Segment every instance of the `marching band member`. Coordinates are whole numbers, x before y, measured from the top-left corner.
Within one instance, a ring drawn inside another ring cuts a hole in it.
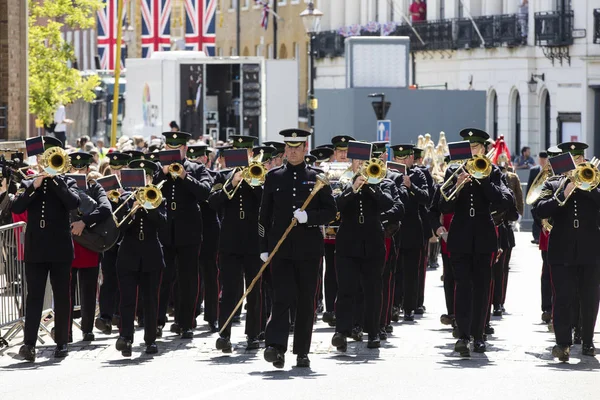
[[[285,143],[277,141],[267,141],[262,144],[266,146],[274,147],[276,149],[271,154],[269,161],[267,165],[265,165],[269,170],[283,165],[283,160],[285,156]]]
[[[474,351],[483,353],[487,347],[482,337],[488,309],[491,278],[491,269],[497,249],[497,236],[490,209],[491,204],[504,201],[501,185],[501,174],[496,166],[492,166],[492,170],[489,176],[474,183],[467,172],[460,173],[453,185],[464,185],[457,195],[447,201],[444,196],[440,197],[440,211],[445,214],[454,213],[448,235],[447,248],[451,255],[451,261],[455,275],[455,317],[458,329],[458,340],[455,345],[455,351],[464,357],[470,356],[469,342],[471,333],[474,339]],[[459,133],[465,140],[469,141],[472,155],[485,155],[485,143],[489,136],[486,132],[478,129],[464,129]],[[446,173],[446,180],[450,179],[452,173],[449,169]],[[447,190],[455,190],[453,186]]]
[[[299,210],[309,196],[316,181],[319,170],[308,166],[303,161],[310,132],[298,129],[289,129],[280,132],[286,143],[287,164],[268,173],[265,180],[259,218],[259,237],[262,261],[266,260],[294,217],[298,223],[291,231],[272,260],[270,268],[273,286],[273,310],[266,329],[264,358],[278,368],[283,368],[289,339],[289,309],[295,304],[297,308],[293,352],[297,357],[297,367],[310,367],[309,355],[315,308],[315,295],[318,285],[318,273],[320,260],[323,256],[323,239],[319,227],[335,219],[336,207],[330,187],[326,186],[316,194],[305,210]]]
[[[242,170],[234,169],[228,177],[226,183],[223,187],[212,192],[209,198],[209,203],[211,207],[222,215],[218,257],[222,287],[222,296],[219,317],[219,326],[224,325],[244,290],[244,280],[247,287],[260,269],[261,265],[258,230],[257,231],[259,209],[262,193],[262,186],[251,187],[244,179]],[[261,281],[247,296],[247,308],[245,332],[247,336],[247,350],[254,350],[259,348],[259,341],[258,337],[261,331]],[[249,156],[253,154],[252,147],[257,138],[252,136],[232,135],[234,149],[248,149]],[[229,354],[232,350],[231,338],[231,323],[225,327],[223,332],[216,342],[216,348]]]
[[[534,211],[539,219],[552,219],[552,229],[549,236],[547,260],[550,266],[553,295],[553,319],[556,344],[552,350],[552,355],[564,362],[569,360],[570,347],[573,343],[572,328],[574,321],[578,320],[578,314],[574,316],[578,300],[581,310],[582,340],[582,355],[595,356],[595,348],[593,343],[594,329],[598,312],[599,300],[600,268],[598,268],[598,255],[595,245],[600,242],[600,228],[598,224],[598,210],[600,206],[600,189],[597,185],[589,191],[579,190],[567,176],[563,176],[558,179],[547,179],[543,187],[542,194],[534,206]],[[588,145],[580,142],[570,142],[557,145],[563,152],[571,154],[576,165],[585,164],[584,152]],[[553,166],[554,172],[559,173]]]
[[[414,321],[414,312],[417,307],[419,285],[418,284],[419,269],[422,265],[423,227],[419,210],[419,205],[429,203],[429,195],[426,177],[420,169],[414,165],[414,145],[408,144],[390,146],[394,152],[394,161],[406,165],[406,174],[402,178],[409,195],[405,207],[405,215],[403,221],[404,229],[401,229],[400,247],[397,274],[395,300],[397,306],[402,299],[405,321]],[[399,295],[403,291],[403,296]]]
[[[201,285],[204,291],[203,296],[198,296],[198,302],[196,312],[198,317],[202,298],[204,299],[204,319],[208,324],[211,332],[214,333],[218,331],[218,314],[220,283],[219,282],[219,269],[217,265],[217,252],[221,228],[220,224],[220,220],[217,212],[210,207],[208,201],[200,202],[203,221],[202,242],[199,258],[199,262],[201,281]],[[191,162],[199,163],[207,166],[209,152],[207,143],[198,143],[197,144],[188,146],[187,157]],[[220,173],[207,168],[206,170],[209,175],[214,189],[214,187]]]
[[[161,283],[161,287],[158,320],[158,325],[161,332],[166,322],[166,311],[171,290],[176,279],[177,286],[176,301],[176,321],[179,326],[182,339],[192,339],[195,314],[196,301],[199,291],[199,275],[198,258],[202,236],[202,214],[199,204],[207,199],[211,189],[211,178],[203,165],[190,162],[186,159],[187,149],[187,142],[191,136],[188,132],[163,132],[166,139],[166,148],[171,150],[179,149],[181,157],[181,173],[175,178],[169,171],[169,166],[165,165],[159,171],[155,178],[156,183],[167,180],[161,190],[167,203],[167,224],[160,230],[159,235],[163,248],[166,267]]]
[[[383,179],[379,184],[369,184],[364,176],[359,171],[363,163],[362,159],[352,159],[352,170],[356,178],[347,184],[335,198],[340,214],[340,226],[336,240],[336,258],[338,285],[338,293],[336,305],[336,332],[332,339],[332,345],[345,352],[347,348],[347,337],[352,336],[354,318],[353,313],[354,303],[360,284],[364,295],[364,328],[368,333],[368,348],[380,348],[379,327],[382,298],[382,274],[385,262],[386,249],[383,223],[393,219],[399,222],[404,211],[394,181]]]
[[[126,358],[131,356],[134,337],[134,322],[136,310],[136,301],[141,301],[144,318],[144,340],[147,354],[154,354],[158,352],[158,348],[156,344],[157,332],[157,320],[158,298],[161,278],[165,265],[163,258],[163,248],[158,236],[159,230],[167,224],[166,208],[164,198],[158,207],[151,209],[140,207],[121,226],[123,237],[118,250],[117,265],[117,271],[121,297],[120,304],[120,311],[121,319],[119,337],[116,343],[116,347]],[[150,183],[159,170],[158,165],[149,160],[134,160],[129,163],[129,168],[135,169],[142,168],[146,174],[146,181]],[[117,216],[120,220],[137,206],[142,206],[133,198]]]
[[[12,212],[18,214],[28,212],[28,223],[25,231],[24,256],[27,287],[27,295],[25,309],[27,317],[25,321],[23,346],[19,349],[19,355],[28,361],[35,361],[35,349],[42,312],[46,284],[49,274],[54,298],[55,320],[55,337],[56,347],[53,355],[59,359],[68,356],[68,345],[71,307],[70,290],[71,266],[73,259],[73,247],[69,213],[79,205],[79,198],[74,180],[63,175],[49,176],[46,172],[37,177],[21,181],[21,187],[12,206]],[[50,137],[40,137],[28,140],[39,154],[53,147],[62,147],[60,140]],[[32,147],[28,145],[28,154],[33,155]]]
[[[79,296],[81,303],[81,328],[83,335],[83,341],[92,341],[96,338],[92,332],[96,308],[96,300],[99,270],[99,253],[86,248],[74,241],[74,258],[72,265],[71,298],[75,299],[75,289],[79,287]],[[85,174],[87,190],[79,189],[80,201],[79,211],[83,214],[79,219],[71,223],[72,235],[81,236],[85,227],[91,228],[98,223],[111,217],[111,205],[102,186],[87,177],[90,172],[89,168],[93,160],[93,156],[85,152],[77,152],[69,154],[73,173]],[[73,317],[73,313],[71,313],[71,324]],[[87,202],[85,198],[92,199]],[[84,207],[88,202],[89,206]]]
[[[102,284],[100,287],[98,303],[99,303],[100,315],[95,321],[95,327],[103,333],[109,336],[112,332],[112,326],[117,325],[120,318],[118,308],[120,298],[119,293],[116,264],[120,240],[120,238],[115,245],[103,253],[101,262],[102,280]],[[129,163],[131,156],[127,154],[119,152],[112,152],[107,155],[109,162],[109,175],[115,175],[119,180],[120,176],[120,170]],[[111,205],[113,213],[123,201],[122,196],[124,190],[120,189],[121,197],[111,200]]]

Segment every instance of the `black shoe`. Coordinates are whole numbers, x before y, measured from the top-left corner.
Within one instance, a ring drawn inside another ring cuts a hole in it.
[[[246,350],[256,350],[260,348],[260,342],[257,337],[252,337],[254,338],[247,338],[247,345]]]
[[[458,328],[455,325],[453,328],[452,334],[453,338],[459,338]]]
[[[582,355],[595,357],[594,356],[596,355],[595,348],[593,344],[583,344],[582,347]]]
[[[404,321],[409,322],[414,321],[414,312],[412,311],[405,311],[404,316]]]
[[[157,354],[158,352],[158,348],[156,343],[153,343],[146,346],[145,354]]]
[[[445,314],[442,314],[440,318],[440,322],[444,325],[452,325],[453,321],[453,317],[449,315]]]
[[[373,349],[375,348],[379,348],[380,346],[380,341],[379,337],[375,336],[369,336],[367,346],[367,348]]]
[[[486,350],[486,344],[484,340],[480,340],[480,339],[474,341],[474,351],[478,353],[484,353]]]
[[[115,346],[118,351],[121,351],[123,357],[131,357],[132,353],[132,342],[124,337],[120,336],[117,340],[116,344]]]
[[[390,324],[389,324],[385,326],[385,332],[389,334],[393,332],[393,326]]]
[[[240,323],[241,321],[241,316],[239,315],[235,315],[232,319],[232,323]]]
[[[552,314],[551,311],[543,311],[541,318],[544,323],[550,323],[552,318]]]
[[[580,345],[578,344],[582,344],[582,339],[581,334],[577,331],[575,331],[573,339],[573,344]]]
[[[503,315],[502,309],[498,306],[494,306],[493,314],[492,315],[496,317],[499,317]]]
[[[465,339],[461,339],[456,342],[454,349],[454,351],[458,353],[462,357],[470,357],[469,340]]]
[[[530,241],[532,242],[530,243],[534,244],[539,245],[539,240],[534,240],[536,239]]]
[[[160,338],[162,337],[163,331],[164,326],[160,325],[158,326],[157,327],[157,337]]]
[[[336,332],[332,338],[332,342],[331,340],[332,345],[336,347],[338,351],[345,352],[347,351],[347,340],[345,335],[341,333],[337,332]]]
[[[506,314],[506,310],[503,304],[499,307],[501,307],[501,310],[503,314]]]
[[[322,301],[319,301],[319,302],[317,306],[316,312],[319,313],[323,313],[324,309],[324,306]]]
[[[379,336],[379,340],[384,341],[386,341],[388,339],[388,335],[384,328],[383,327],[380,329]]]
[[[57,345],[54,351],[54,357],[57,358],[63,358],[67,357],[68,353],[68,345],[66,344],[60,344],[62,345]]]
[[[355,326],[352,331],[351,336],[354,341],[356,341],[361,342],[363,339],[363,331],[361,327],[359,326]]]
[[[393,305],[391,318],[393,322],[398,322],[400,318],[400,308]]]
[[[193,333],[192,329],[183,329],[181,333],[181,339],[193,339],[194,334]]]
[[[170,328],[170,332],[172,333],[179,334],[181,333],[181,329],[178,323],[174,322],[171,326]]]
[[[19,355],[25,360],[30,362],[34,362],[36,357],[36,353],[35,346],[27,345],[22,345],[19,350]]]
[[[331,323],[335,324],[335,313],[333,312],[327,311],[323,313],[322,318],[323,322],[327,323],[331,325]]]
[[[296,367],[303,368],[310,368],[310,361],[307,355],[305,354],[299,354],[297,357],[297,362]]]
[[[93,333],[89,332],[90,333],[85,333],[84,332],[82,341],[86,342],[90,342],[95,340],[95,335]]]
[[[219,331],[218,324],[216,321],[211,321],[213,322],[208,322],[210,330],[211,333],[215,333]]]
[[[486,324],[484,329],[484,333],[488,335],[493,335],[495,333],[495,329],[489,324]]]
[[[144,318],[142,317],[138,317],[137,324],[138,322],[138,327],[140,328],[144,328],[145,324],[144,322]]]
[[[552,355],[553,357],[557,357],[561,362],[568,362],[570,357],[570,347],[568,346],[555,345],[552,350]]]
[[[120,315],[113,315],[111,323],[112,323],[112,326],[116,326],[118,327],[120,323]]]
[[[413,312],[417,315],[423,315],[425,312],[426,308],[423,306],[418,306],[416,310]]]
[[[268,346],[265,350],[264,354],[264,358],[267,362],[271,362],[275,367],[280,369],[284,367],[285,361],[285,357],[284,353],[279,351],[276,347]]]
[[[97,318],[95,321],[95,327],[99,330],[104,334],[109,336],[112,332],[112,324],[110,320],[103,318]]]
[[[232,351],[232,345],[230,340],[229,337],[219,337],[216,341],[216,350],[220,350],[224,353],[231,353]]]
[[[263,331],[259,333],[258,338],[259,341],[264,341],[265,339],[265,332]]]

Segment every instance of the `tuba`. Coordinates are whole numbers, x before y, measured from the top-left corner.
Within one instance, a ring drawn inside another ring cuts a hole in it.
[[[535,203],[540,197],[542,193],[543,184],[553,173],[549,162],[540,172],[532,183],[526,197],[526,204],[531,205]]]
[[[559,200],[557,196],[564,188],[569,180],[574,184],[576,189],[587,191],[594,190],[600,183],[600,172],[598,169],[598,165],[600,165],[600,160],[595,157],[589,162],[586,162],[579,165],[567,175],[567,179],[563,179],[563,180],[554,194],[554,198],[556,199],[560,206],[564,206],[574,191],[574,190],[567,196],[565,197],[564,201]]]

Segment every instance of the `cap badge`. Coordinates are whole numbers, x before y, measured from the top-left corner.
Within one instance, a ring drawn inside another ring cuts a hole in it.
[[[323,157],[323,153],[319,153],[319,157]]]
[[[293,132],[291,136],[291,137],[295,137],[293,138],[297,137],[297,133],[295,132]]]
[[[144,163],[140,163],[140,167],[143,168],[145,164]]]
[[[238,140],[239,143],[242,143],[243,141],[242,137],[241,139],[240,137]]]
[[[345,142],[346,140],[345,136],[344,138],[343,136],[341,139],[342,142]]]
[[[403,151],[404,150],[403,147],[399,147],[399,151]]]
[[[79,156],[78,154],[76,157],[77,160],[80,160],[81,158],[80,154]]]
[[[473,136],[473,132],[471,131],[469,131],[468,135],[471,136]]]
[[[113,158],[113,160],[117,160],[119,158],[115,155]]]
[[[571,149],[573,150],[577,148],[576,147],[575,145],[571,145]]]
[[[190,150],[190,153],[194,153],[194,149],[192,147]]]
[[[177,134],[173,134],[172,138],[173,136],[173,139],[177,139]]]

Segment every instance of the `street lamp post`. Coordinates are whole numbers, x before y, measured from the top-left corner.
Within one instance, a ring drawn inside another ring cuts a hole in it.
[[[309,74],[308,107],[308,121],[311,133],[311,147],[314,147],[315,138],[314,125],[314,113],[318,106],[318,102],[314,95],[315,60],[315,41],[316,35],[319,31],[320,27],[320,21],[323,15],[322,12],[314,7],[314,3],[311,1],[308,5],[307,9],[303,11],[300,15],[306,31],[309,36]]]

